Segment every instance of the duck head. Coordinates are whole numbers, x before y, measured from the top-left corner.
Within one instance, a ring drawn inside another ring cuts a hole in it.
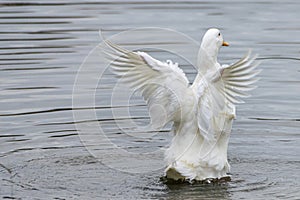
[[[229,46],[229,43],[225,42],[221,33],[219,29],[213,28],[212,28],[208,30],[207,31],[204,36],[203,35],[201,46],[198,55],[198,68],[203,72],[207,70],[210,66],[214,66],[217,62],[217,58],[219,51],[222,46]]]

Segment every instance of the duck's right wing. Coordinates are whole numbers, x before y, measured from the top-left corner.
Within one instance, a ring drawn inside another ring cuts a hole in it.
[[[257,87],[253,85],[258,80],[257,75],[262,71],[255,68],[261,63],[256,61],[256,56],[251,57],[250,50],[245,56],[238,61],[230,65],[223,66],[220,70],[221,78],[219,79],[223,82],[224,86],[222,90],[226,98],[231,104],[244,103],[241,98],[249,97],[248,91],[252,90]]]
[[[250,57],[250,50],[242,59],[230,65],[224,65],[214,71],[208,72],[201,80],[198,84],[198,94],[199,98],[198,105],[198,126],[203,136],[209,140],[217,139],[222,132],[227,130],[229,123],[235,116],[235,104],[244,102],[240,99],[250,96],[247,92],[255,88],[253,84],[258,80],[257,76],[260,72],[260,70],[255,70],[259,63],[255,61],[256,56]]]
[[[145,52],[133,52],[122,48],[117,45],[112,43],[109,40],[104,42],[110,47],[110,51],[105,52],[108,56],[111,63],[111,67],[113,71],[124,83],[128,84],[131,88],[140,92],[147,103],[151,119],[151,123],[154,128],[160,128],[170,121],[180,120],[178,117],[181,110],[181,105],[184,105],[183,99],[186,95],[189,84],[188,80],[183,71],[179,68],[177,63],[173,63],[170,61],[162,62],[153,58]]]

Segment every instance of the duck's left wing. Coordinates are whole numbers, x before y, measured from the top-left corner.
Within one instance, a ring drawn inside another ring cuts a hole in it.
[[[139,91],[147,103],[152,125],[155,128],[160,128],[170,121],[181,120],[178,118],[180,115],[181,107],[184,103],[183,99],[185,98],[189,84],[187,77],[179,67],[177,63],[173,63],[170,61],[162,62],[153,58],[145,52],[135,52],[124,49],[119,46],[108,41],[104,42],[110,47],[110,51],[105,52],[111,62],[111,68],[116,75],[125,83],[129,85],[133,89]]]

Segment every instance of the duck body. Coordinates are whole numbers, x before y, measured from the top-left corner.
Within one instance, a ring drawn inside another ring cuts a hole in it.
[[[112,68],[115,74],[119,77],[132,88],[139,91],[147,103],[152,126],[157,129],[164,127],[168,123],[173,122],[172,133],[173,131],[173,138],[169,147],[165,153],[165,159],[167,166],[165,172],[166,178],[177,180],[193,180],[202,181],[208,179],[219,179],[227,176],[230,168],[227,158],[227,149],[233,121],[236,115],[235,110],[235,104],[244,102],[239,98],[250,96],[246,93],[255,88],[252,84],[257,81],[256,76],[260,71],[254,69],[259,65],[255,61],[255,57],[250,58],[250,52],[241,59],[234,63],[229,65],[220,65],[217,60],[220,47],[229,45],[225,42],[219,30],[214,28],[208,30],[203,38],[198,55],[197,67],[198,73],[192,85],[189,84],[188,80],[183,72],[178,66],[178,64],[171,61],[163,62],[156,60],[144,52],[132,52],[121,48],[114,44],[107,42],[108,46],[113,50],[113,53],[109,53],[112,61]]]
[[[221,178],[226,176],[230,169],[227,159],[227,149],[232,125],[235,114],[233,109],[228,106],[227,108],[223,110],[224,125],[222,130],[216,130],[215,135],[219,137],[211,140],[203,136],[198,126],[197,110],[197,94],[191,86],[190,91],[190,97],[186,102],[190,102],[183,109],[184,116],[189,116],[183,121],[175,122],[172,129],[174,136],[169,148],[165,151],[165,158],[167,165],[167,167],[165,171],[166,177],[175,180],[195,180],[200,181],[213,178]]]

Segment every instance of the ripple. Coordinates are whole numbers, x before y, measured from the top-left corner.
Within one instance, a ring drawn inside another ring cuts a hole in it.
[[[6,134],[2,134],[1,133],[0,138],[9,137],[21,137],[26,135],[20,134],[12,134],[4,135]]]
[[[240,180],[236,182],[233,181],[231,184],[231,191],[236,192],[249,192],[253,191],[264,190],[268,188],[274,186],[272,185],[276,185],[276,182],[272,182],[268,181],[268,178],[265,178],[261,180],[256,180],[252,182],[248,182],[248,179],[247,181],[243,180],[243,181]]]
[[[289,57],[275,56],[277,57],[273,56],[275,57],[260,57],[256,59],[259,60],[295,60],[300,61],[300,58]]]
[[[31,25],[35,24],[37,25],[41,24],[45,24],[45,23],[50,25],[51,24],[70,24],[70,22],[56,21],[48,21],[34,22],[30,21],[32,22],[25,22],[27,21],[21,22],[1,22],[0,20],[0,25],[8,25],[6,24],[11,25]],[[7,41],[5,40],[0,40],[3,41]],[[9,40],[12,41],[14,40]]]
[[[75,133],[69,133],[71,134],[66,134],[54,135],[48,137],[50,138],[56,138],[65,137],[76,136],[79,134]]]
[[[12,42],[21,41],[49,41],[62,40],[66,40],[75,39],[75,37],[47,37],[43,38],[10,38],[0,39],[0,41],[14,41]],[[1,21],[0,23],[1,25]]]
[[[41,70],[58,69],[62,69],[67,67],[25,67],[27,68],[22,67],[20,68],[8,68],[0,69],[0,71],[30,71]],[[40,62],[34,62],[36,63],[30,62],[32,63],[14,63],[6,64],[8,63],[2,64],[0,62],[0,65],[21,65],[28,64],[26,65],[40,64]]]
[[[60,87],[44,87],[46,86],[42,87],[43,86],[39,87],[25,87],[11,88],[7,88],[4,90],[42,90],[47,89],[45,90],[52,89],[57,89]]]
[[[268,118],[256,117],[256,118],[251,117],[248,119],[252,119],[262,121],[300,121],[300,119],[297,118],[293,119],[287,119],[273,118]]]

